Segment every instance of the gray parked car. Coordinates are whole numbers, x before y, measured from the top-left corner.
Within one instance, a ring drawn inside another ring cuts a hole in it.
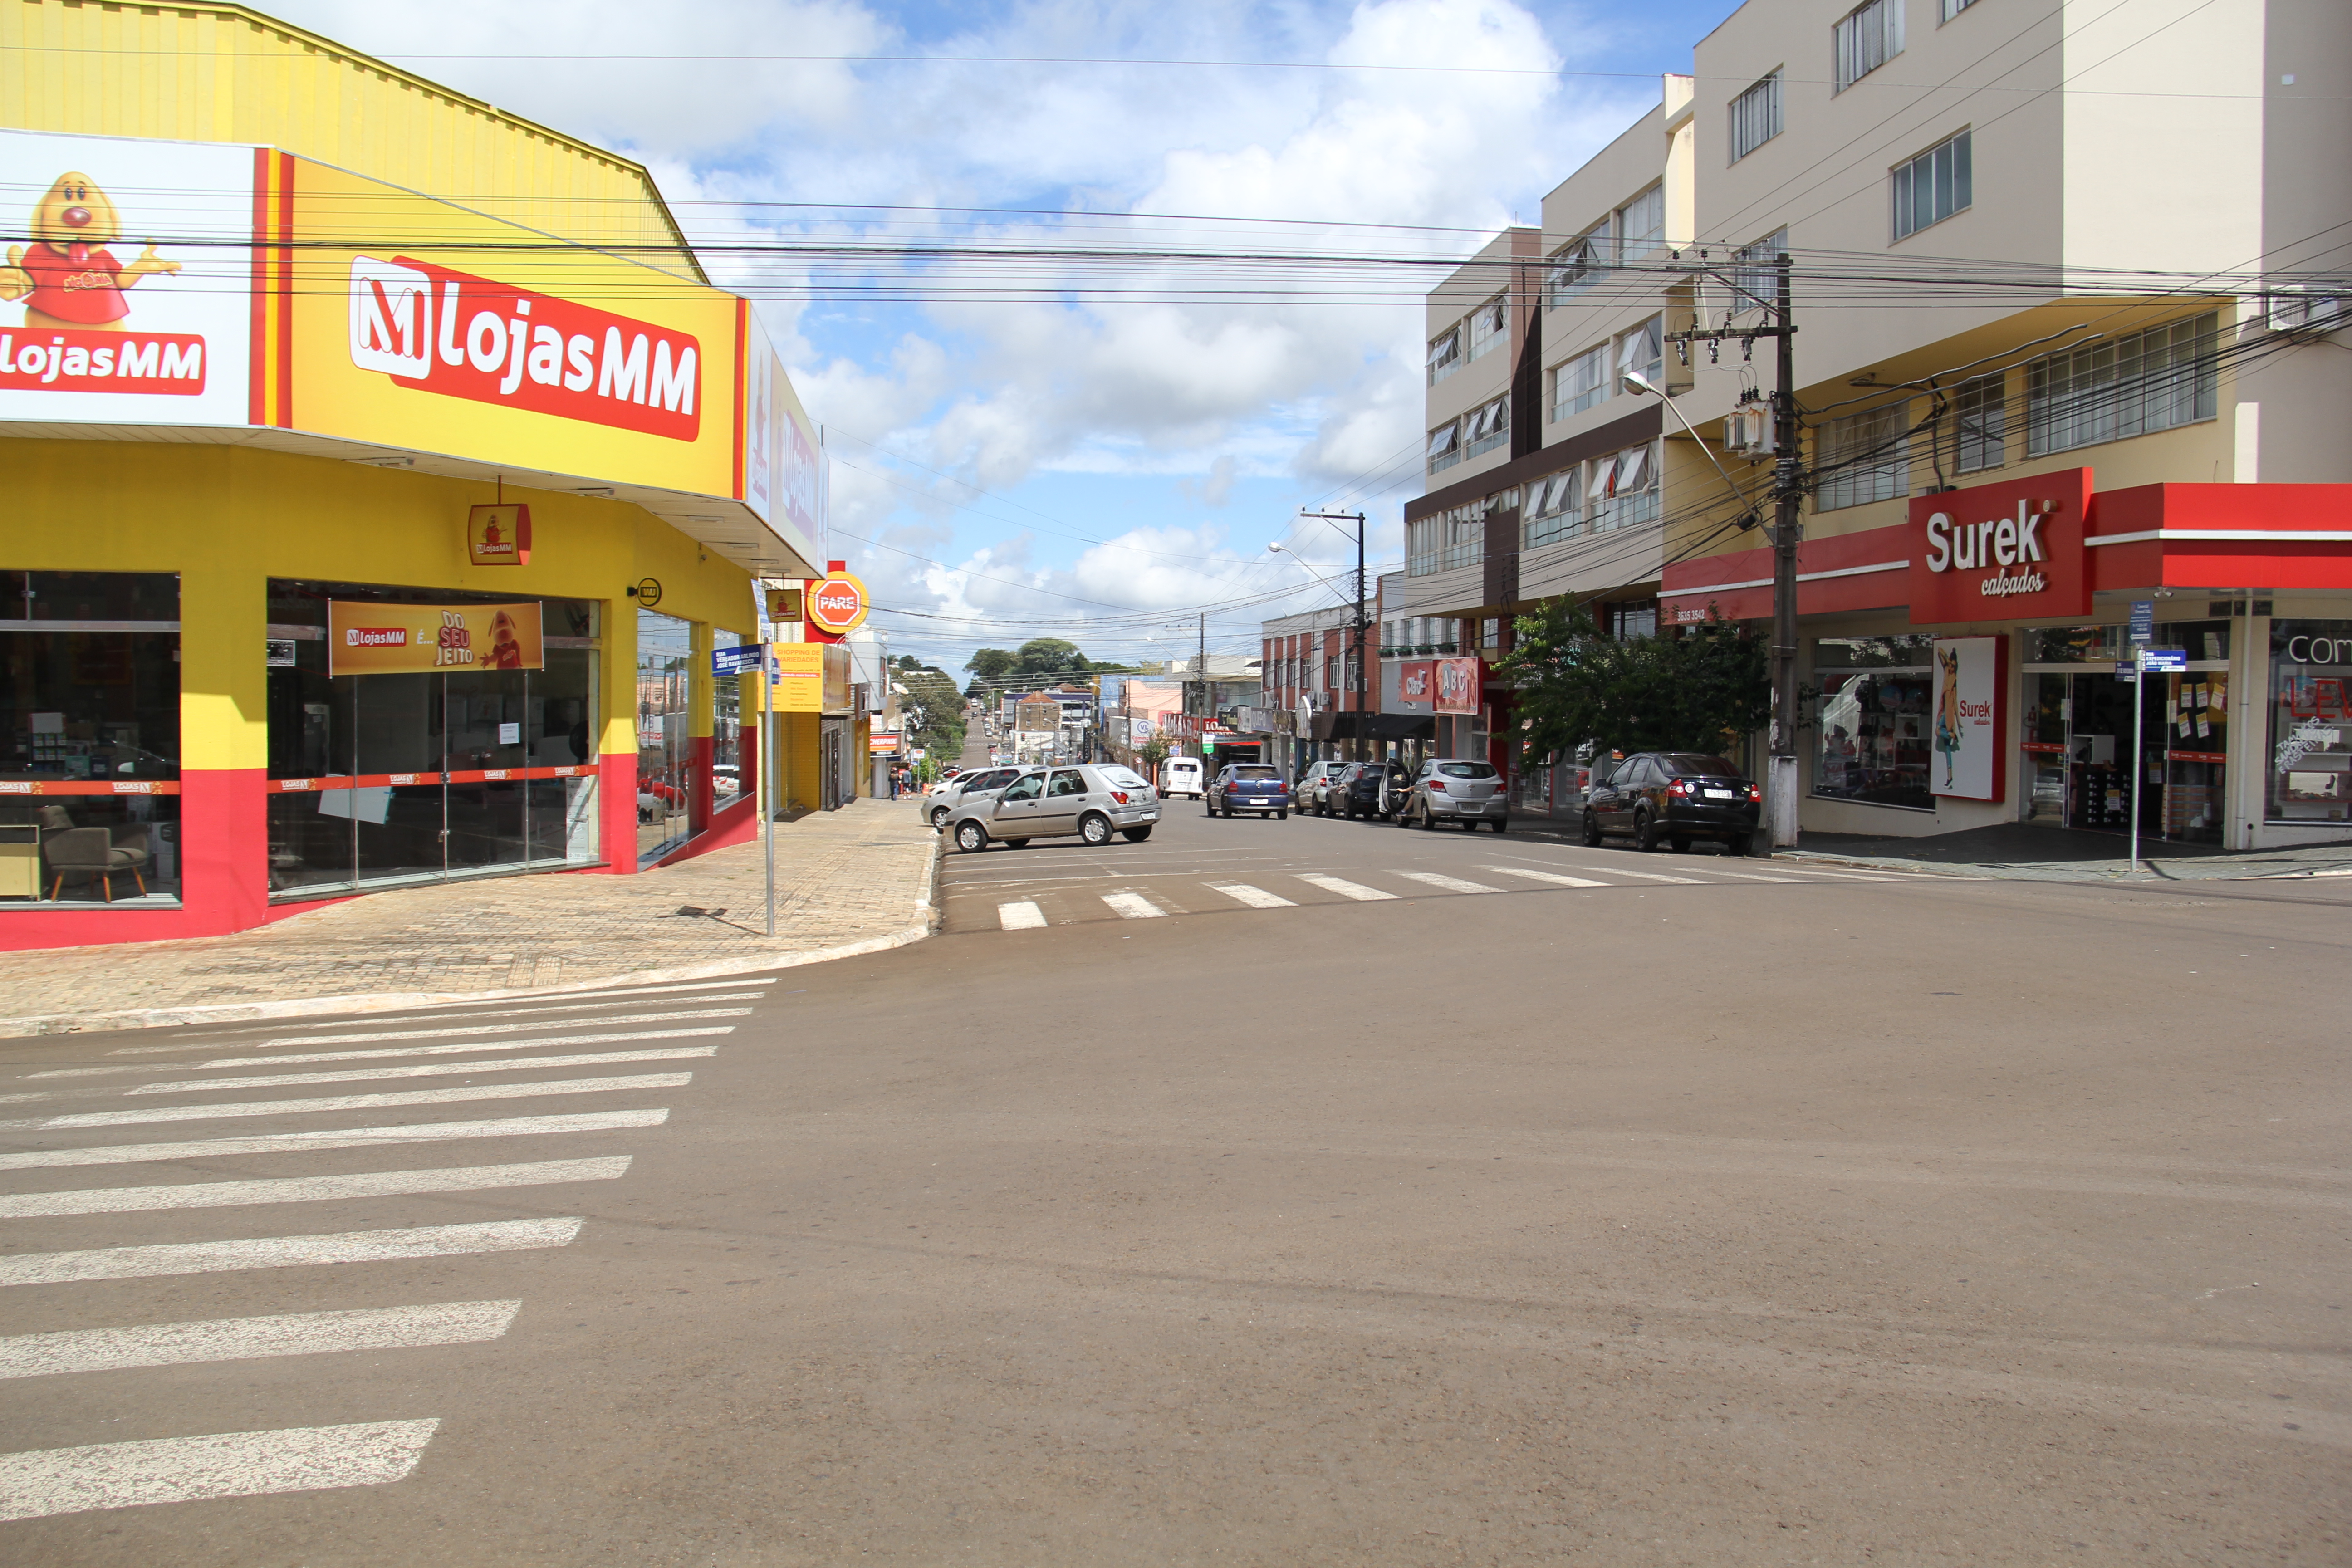
[[[1453,821],[1472,831],[1484,821],[1499,833],[1507,830],[1509,801],[1503,778],[1493,765],[1484,761],[1465,759],[1435,759],[1421,763],[1396,818],[1400,826],[1433,828],[1441,821]]]
[[[1301,814],[1332,815],[1338,802],[1337,793],[1330,793],[1349,765],[1348,762],[1333,760],[1311,763],[1298,780],[1295,792],[1295,808]]]
[[[969,795],[950,812],[946,828],[960,852],[978,852],[998,839],[1018,848],[1036,838],[1075,836],[1094,846],[1106,845],[1115,834],[1137,842],[1149,837],[1161,813],[1159,796],[1148,781],[1120,764],[1104,763],[1026,769],[999,791]]]
[[[954,808],[968,797],[1002,789],[1022,774],[1026,769],[1013,765],[964,771],[952,780],[944,781],[935,788],[926,809],[928,820],[935,831],[943,830]]]

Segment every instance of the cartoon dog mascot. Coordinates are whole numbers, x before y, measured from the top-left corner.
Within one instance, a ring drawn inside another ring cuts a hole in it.
[[[515,621],[506,610],[499,610],[494,615],[491,625],[492,649],[488,663],[490,668],[501,669],[518,669],[523,667],[523,655]]]
[[[24,321],[26,328],[120,331],[130,309],[123,293],[147,275],[177,273],[182,264],[160,258],[151,239],[136,259],[125,268],[105,247],[121,237],[121,222],[112,202],[86,174],[61,174],[36,206],[32,223],[33,246],[9,247],[9,265],[0,268],[0,300],[26,300]]]

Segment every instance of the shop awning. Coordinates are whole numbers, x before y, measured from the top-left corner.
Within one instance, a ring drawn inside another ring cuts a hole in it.
[[[1361,739],[1386,742],[1434,739],[1434,720],[1432,716],[1403,713],[1367,713],[1345,712],[1317,712],[1313,716],[1311,739],[1320,742]]]
[[[1907,525],[1899,525],[1800,542],[1798,552],[1799,614],[1812,615],[1902,606],[1907,603],[1911,545]],[[1773,552],[1769,546],[1666,564],[1662,576],[1661,616],[1666,625],[1704,621],[1711,610],[1730,620],[1768,619],[1773,612]]]
[[[2118,591],[2161,586],[2209,589],[2309,590],[2352,589],[2352,484],[2151,484],[2095,494],[2091,504],[2085,548],[2091,552],[2091,579],[2095,591]]]

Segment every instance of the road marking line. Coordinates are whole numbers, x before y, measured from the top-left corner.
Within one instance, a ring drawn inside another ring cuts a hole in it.
[[[1049,923],[1040,907],[1034,901],[1023,900],[1000,904],[997,910],[1001,929],[1008,931],[1045,928]]]
[[[1264,909],[1296,907],[1295,901],[1247,884],[1205,884],[1213,890],[1232,898],[1252,908]]]
[[[243,1067],[415,1058],[528,1049],[554,1045],[596,1045],[721,1036],[735,1032],[736,1025],[705,1027],[551,1037],[528,1039],[381,1047],[363,1050],[216,1058],[191,1063],[160,1064],[116,1064],[95,1068],[53,1070],[26,1076],[47,1079],[117,1075],[140,1072],[209,1070]]]
[[[1605,882],[1539,870],[1497,865],[1487,865],[1480,868],[1490,871],[1559,886],[1580,888],[1601,888],[1612,885]]]
[[[1724,877],[1753,881],[1795,885],[1801,879],[1793,877],[1767,875],[1725,870],[1710,866],[1704,868],[1708,876]]]
[[[177,1079],[140,1085],[123,1091],[126,1097],[224,1089],[284,1088],[398,1078],[460,1076],[481,1072],[614,1065],[621,1063],[709,1058],[718,1052],[716,1045],[574,1055],[523,1058],[469,1062],[445,1062],[323,1072],[267,1075],[205,1080]]]
[[[1578,869],[1591,870],[1603,875],[1629,877],[1644,880],[1683,885],[1707,885],[1699,879],[1629,869],[1612,865],[1606,868],[1578,866]]]
[[[236,1433],[0,1454],[0,1520],[29,1519],[90,1510],[219,1498],[262,1495],[397,1482],[411,1473],[439,1425],[438,1417],[427,1419]]]
[[[462,1034],[485,1037],[526,1033],[550,1026],[544,1023],[484,1026],[458,1025],[440,1028],[351,1035],[299,1036],[275,1038],[260,1042],[260,1048],[315,1045],[348,1045],[443,1037]],[[745,1008],[688,1010],[639,1015],[621,1015],[598,1021],[604,1025],[615,1026],[710,1017],[745,1016],[752,1010]]]
[[[1494,887],[1431,872],[1402,870],[1393,870],[1390,873],[1420,882],[1459,893],[1494,893],[1502,890]]]
[[[311,1201],[334,1201],[614,1179],[625,1175],[633,1156],[622,1156],[486,1166],[364,1173],[332,1176],[251,1180],[0,1195],[0,1217],[42,1217]]]
[[[62,1331],[0,1337],[0,1379],[323,1353],[481,1342],[501,1338],[523,1304],[515,1300],[334,1310],[110,1328]]]
[[[1316,873],[1299,873],[1297,879],[1349,899],[1365,901],[1393,900],[1395,895],[1332,876]]]
[[[506,1007],[479,1004],[458,1009],[436,1007],[398,1011],[316,1025],[323,1028],[352,1028],[382,1025],[387,1021],[414,1022],[470,1019],[581,1011],[608,1005],[601,998],[537,1006]],[[288,1026],[282,1019],[261,1023],[218,1026],[195,1033],[176,1045],[121,1047],[106,1053],[110,1056],[147,1055],[219,1047],[238,1036],[257,1034]],[[699,1004],[762,999],[766,993],[732,991],[721,995],[675,997],[677,1001]],[[729,981],[659,989],[687,992],[740,985],[767,985],[776,984],[771,979]],[[615,997],[635,994],[626,990],[605,994]],[[648,996],[649,1001],[674,999]]]
[[[562,1247],[575,1238],[585,1222],[578,1216],[444,1226],[16,1255],[0,1258],[0,1287],[161,1277],[268,1268],[375,1262]]]
[[[211,1139],[170,1142],[31,1151],[0,1154],[0,1170],[149,1163],[229,1155],[246,1155],[352,1148],[420,1142],[609,1131],[663,1124],[669,1112],[664,1109],[568,1114]]]
[[[692,1082],[690,1071],[473,1086],[426,1090],[393,1091],[370,1094],[80,1113],[0,1121],[0,1128],[51,1130],[356,1110],[495,1099],[527,1098],[548,1095],[681,1088]]]
[[[1101,901],[1123,918],[1129,919],[1163,918],[1165,912],[1142,896],[1129,892],[1101,895]]]

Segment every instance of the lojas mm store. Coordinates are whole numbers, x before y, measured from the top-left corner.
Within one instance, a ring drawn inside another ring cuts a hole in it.
[[[757,579],[815,577],[824,479],[815,437],[748,303],[665,268],[581,247],[268,147],[0,132],[6,229],[30,237],[22,263],[0,269],[0,948],[216,935],[378,888],[541,871],[630,872],[751,835],[755,747],[740,747],[734,678],[714,676],[713,650],[757,639]]]
[[[1804,829],[1916,837],[2005,822],[2124,833],[2135,820],[2146,838],[2250,849],[2352,839],[2352,486],[2323,484],[2155,484],[2102,492],[2084,468],[1914,498],[1905,524],[1803,542],[1798,573],[1808,726],[1802,739]],[[1669,622],[1770,616],[1770,552],[1759,549],[1668,566],[1661,606]],[[2178,650],[2183,668],[2133,678],[2136,614],[2150,647]]]

